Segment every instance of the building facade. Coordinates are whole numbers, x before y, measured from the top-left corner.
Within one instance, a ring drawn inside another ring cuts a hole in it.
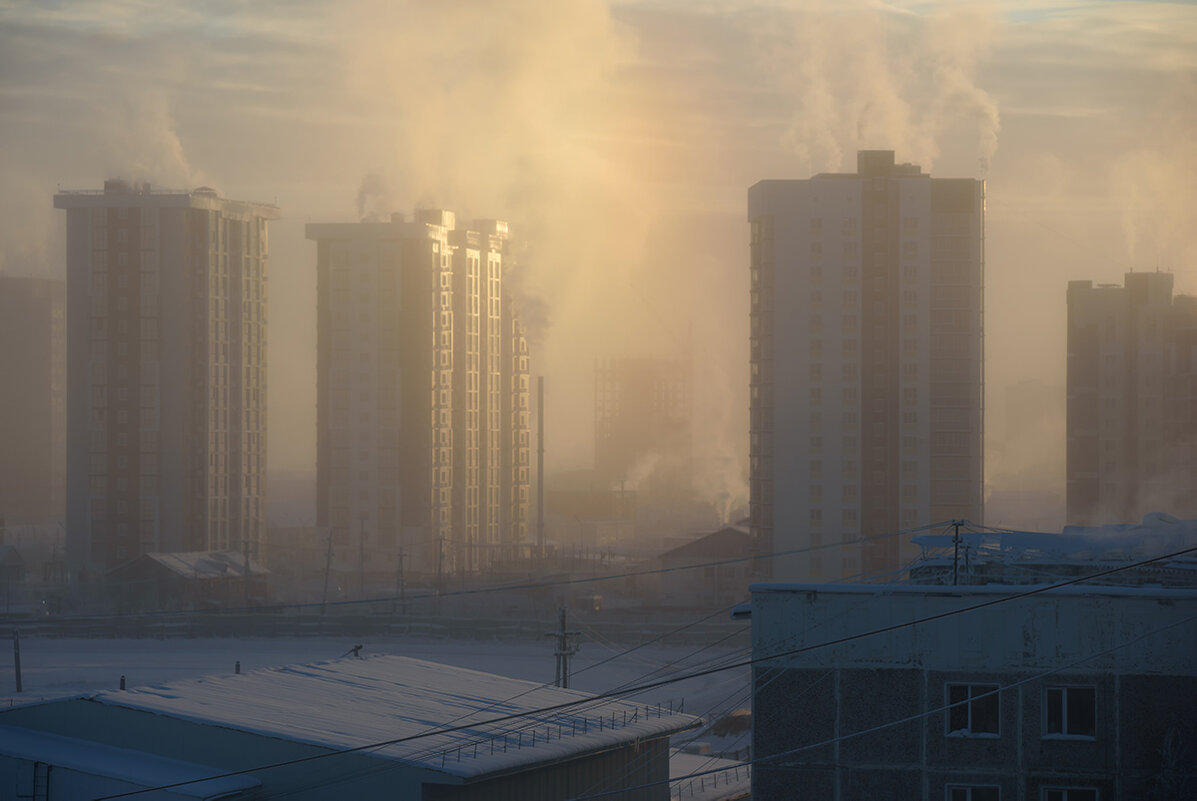
[[[65,500],[66,418],[66,290],[64,281],[0,275],[0,406],[0,519],[10,524],[44,523],[63,520]]]
[[[529,372],[527,342],[503,282],[508,231],[504,221],[480,221],[468,230],[457,228],[453,212],[426,209],[407,222],[398,214],[389,222],[308,225],[307,236],[318,243],[318,429],[317,524],[331,529],[334,562],[339,570],[365,570],[365,560],[394,565],[402,557],[413,571],[439,574],[472,573],[515,553],[527,537],[530,473]]]
[[[1159,511],[1181,517],[1197,517],[1197,503],[1191,490],[1197,485],[1197,296],[1174,296],[1172,273],[1128,273],[1124,285],[1095,285],[1090,281],[1070,281],[1068,288],[1067,447],[1067,519],[1073,525],[1135,522],[1148,512]]]
[[[176,193],[110,179],[101,191],[59,192],[54,207],[67,210],[68,405],[67,410],[67,550],[70,572],[107,570],[145,553],[234,549],[257,558],[265,522],[266,436],[266,269],[268,258],[267,221],[278,217],[276,206],[224,199],[209,187]]]
[[[750,509],[752,534],[762,555],[841,543],[842,547],[761,561],[776,577],[825,579],[892,572],[915,552],[887,534],[942,520],[964,518],[979,522],[982,515],[983,377],[982,312],[984,187],[977,179],[933,179],[916,165],[896,164],[891,151],[861,151],[855,174],[821,174],[805,180],[765,180],[749,188],[750,254]]]
[[[816,798],[832,801],[915,798],[949,801],[1114,801],[1121,798],[1172,801],[1193,797],[1193,765],[1197,755],[1197,639],[1197,591],[1191,588],[1070,586],[1023,598],[1009,597],[1026,588],[998,584],[964,587],[758,584],[752,587],[753,683],[753,800]]]

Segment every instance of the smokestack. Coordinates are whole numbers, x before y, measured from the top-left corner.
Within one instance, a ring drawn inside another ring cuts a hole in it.
[[[536,538],[538,558],[544,558],[544,417],[544,376],[538,376],[538,394],[537,407],[538,425],[537,504],[537,529]]]

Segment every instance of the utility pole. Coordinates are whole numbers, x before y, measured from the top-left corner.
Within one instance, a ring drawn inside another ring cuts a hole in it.
[[[537,521],[536,540],[537,558],[542,561],[545,555],[544,522],[544,434],[545,427],[544,402],[544,376],[538,376],[538,383],[537,417],[538,425],[537,472]]]
[[[404,571],[404,552],[401,546],[398,550],[396,582],[396,598],[404,615],[406,615],[405,582]],[[396,601],[392,602],[392,615],[396,610]]]
[[[959,556],[960,534],[960,528],[963,523],[961,520],[952,520],[951,523],[954,529],[953,542],[954,547],[953,564],[953,584],[955,587],[958,583],[958,566]]]
[[[332,542],[333,530],[329,526],[327,536],[326,562],[324,573],[324,582],[321,611],[322,617],[326,611],[330,570],[333,552],[332,547]]]
[[[562,607],[558,611],[559,629],[554,632],[548,632],[545,636],[556,637],[555,657],[556,664],[555,687],[569,688],[570,668],[570,659],[579,651],[579,646],[569,644],[569,638],[580,635],[580,631],[566,631],[566,608]]]

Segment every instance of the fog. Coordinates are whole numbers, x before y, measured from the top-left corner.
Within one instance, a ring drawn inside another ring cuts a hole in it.
[[[428,207],[511,220],[531,248],[516,277],[535,342],[533,373],[547,376],[549,472],[590,466],[593,449],[593,366],[596,356],[678,355],[693,331],[697,481],[710,491],[746,497],[748,296],[746,188],[757,180],[853,169],[857,148],[891,149],[939,177],[983,177],[987,180],[986,255],[987,482],[994,491],[1029,486],[1063,492],[1065,285],[1070,278],[1117,283],[1128,270],[1172,270],[1178,292],[1197,293],[1197,137],[1197,16],[1184,3],[975,3],[569,2],[312,3],[20,3],[0,9],[0,271],[60,276],[64,261],[64,218],[50,203],[55,188],[98,188],[106,177],[122,176],[180,188],[209,184],[231,198],[278,202],[284,218],[270,227],[269,460],[273,472],[312,473],[315,460],[315,253],[302,225]],[[1031,387],[1052,403],[1025,404],[1019,387]]]

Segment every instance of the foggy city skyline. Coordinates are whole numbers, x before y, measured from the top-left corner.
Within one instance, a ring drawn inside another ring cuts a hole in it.
[[[1197,4],[1181,0],[181,0],[0,0],[0,624],[0,799],[107,801],[126,797],[402,801],[1192,801],[1197,783]]]
[[[988,491],[1033,487],[1063,492],[1064,291],[1070,278],[1116,283],[1127,270],[1171,270],[1178,294],[1193,291],[1192,187],[1195,23],[1184,4],[840,5],[625,3],[582,2],[555,9],[515,2],[499,12],[483,5],[309,4],[302,13],[125,5],[12,6],[0,14],[3,156],[2,268],[6,274],[62,275],[62,223],[48,202],[55,189],[88,188],[115,176],[175,189],[211,185],[226,196],[277,202],[283,218],[271,225],[269,472],[310,474],[315,462],[315,254],[302,226],[433,206],[512,220],[533,248],[520,277],[533,347],[533,372],[547,376],[547,474],[592,463],[593,358],[629,355],[670,356],[682,350],[692,324],[695,353],[703,354],[694,391],[695,483],[702,490],[746,498],[747,326],[745,190],[754,181],[852,169],[856,149],[886,149],[938,176],[986,179],[986,481]],[[1032,419],[1011,419],[1007,393],[1031,380],[1051,399]]]

